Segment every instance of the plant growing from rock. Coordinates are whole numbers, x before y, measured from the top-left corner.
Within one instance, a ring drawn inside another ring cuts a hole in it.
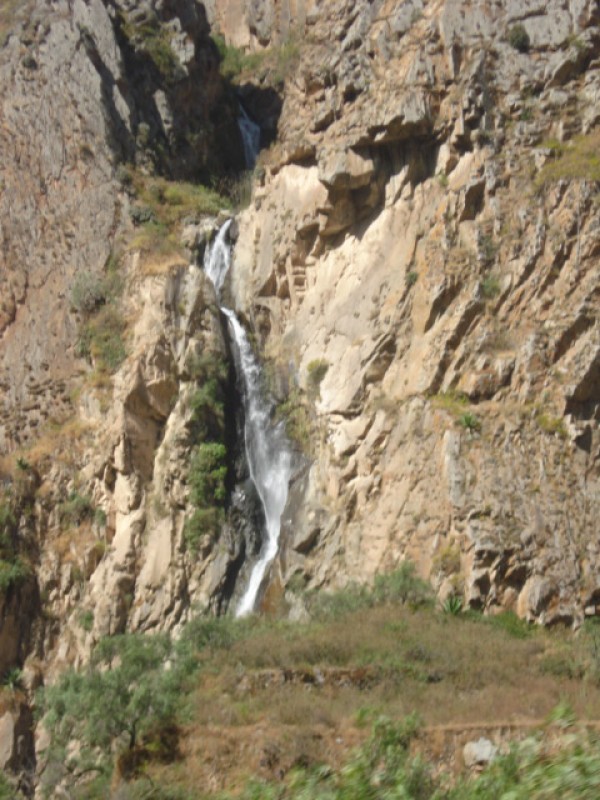
[[[465,412],[459,417],[457,421],[460,426],[469,431],[474,432],[481,430],[481,423],[477,416],[469,412]]]
[[[530,45],[530,38],[524,26],[519,23],[510,28],[508,32],[508,40],[510,45],[516,50],[521,53],[525,53],[529,51]]]
[[[326,374],[329,368],[329,363],[324,359],[314,359],[307,366],[307,380],[309,393],[312,397],[317,398],[320,396],[320,385]]]

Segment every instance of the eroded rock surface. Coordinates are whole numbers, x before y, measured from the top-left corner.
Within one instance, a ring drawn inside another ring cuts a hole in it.
[[[462,2],[351,3],[321,3],[307,21],[302,59],[287,88],[278,144],[252,207],[242,215],[236,259],[237,304],[252,318],[276,371],[289,365],[313,415],[312,452],[314,460],[302,500],[290,509],[285,565],[287,577],[300,569],[319,587],[363,580],[410,557],[438,586],[442,598],[457,592],[474,608],[514,609],[530,620],[574,622],[597,612],[598,532],[593,510],[598,500],[598,247],[595,184],[570,176],[546,181],[544,169],[575,136],[595,136],[588,98],[600,75],[594,53],[600,34],[595,3],[547,3],[524,11],[522,4],[478,4],[465,13]],[[518,52],[508,42],[511,27],[521,22],[531,39],[528,52]],[[312,379],[318,363],[326,369],[316,392]]]

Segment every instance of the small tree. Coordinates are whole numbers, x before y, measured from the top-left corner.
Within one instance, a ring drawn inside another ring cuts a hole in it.
[[[56,745],[63,746],[74,740],[81,742],[85,750],[100,748],[103,754],[121,743],[121,749],[133,750],[144,734],[172,723],[177,709],[178,681],[176,673],[166,667],[171,651],[171,642],[167,636],[145,636],[137,633],[104,638],[97,646],[88,669],[82,672],[71,671],[65,674],[57,684],[47,689],[42,696],[42,708],[45,713],[44,724],[52,734]]]

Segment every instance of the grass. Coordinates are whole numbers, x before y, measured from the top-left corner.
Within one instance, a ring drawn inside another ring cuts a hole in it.
[[[555,157],[547,161],[536,178],[535,184],[538,189],[550,183],[560,180],[579,180],[596,181],[600,180],[600,131],[596,130],[586,135],[577,136],[570,143],[560,143],[552,141],[544,143],[553,151]]]
[[[144,683],[163,685],[178,701],[177,717],[164,732],[139,719],[139,729],[148,731],[128,753],[131,783],[123,782],[119,797],[134,797],[135,779],[143,773],[157,786],[169,787],[170,797],[198,797],[197,786],[206,786],[206,797],[214,796],[209,789],[241,789],[249,776],[263,770],[265,762],[285,759],[284,775],[294,767],[325,763],[334,771],[341,763],[354,764],[350,749],[357,742],[371,749],[376,743],[366,736],[365,723],[375,719],[375,731],[389,744],[412,740],[419,718],[428,726],[497,727],[548,718],[559,704],[572,715],[600,716],[600,676],[596,626],[586,626],[578,636],[563,629],[543,630],[506,613],[490,618],[462,608],[458,601],[442,613],[432,606],[430,588],[418,578],[410,563],[397,571],[378,578],[371,589],[354,585],[332,595],[303,595],[313,618],[302,624],[276,618],[198,618],[185,625],[177,642],[164,642],[170,665],[166,675],[161,664],[141,665]],[[135,659],[128,667],[128,690],[143,712],[143,697],[138,698]],[[346,800],[379,794],[345,794]],[[87,692],[85,678],[76,678],[82,692]],[[79,621],[84,628],[92,622],[89,615]],[[132,646],[146,638],[132,637]],[[264,790],[255,797],[270,797]],[[216,785],[209,777],[219,774]],[[379,748],[377,760],[386,756]],[[116,637],[125,645],[128,637]]]
[[[569,438],[564,419],[561,417],[554,416],[543,410],[538,410],[535,416],[535,420],[539,428],[544,432],[553,435],[555,435],[562,439]]]
[[[464,394],[451,389],[445,392],[441,392],[430,396],[429,399],[434,407],[445,411],[457,417],[464,414],[469,404],[468,397]]]
[[[492,299],[498,296],[501,290],[500,282],[497,276],[488,273],[482,280],[480,284],[481,293],[485,299]]]
[[[225,79],[241,83],[251,77],[257,82],[265,82],[271,85],[280,85],[292,74],[298,63],[300,55],[300,45],[296,36],[292,35],[283,43],[279,46],[251,53],[247,53],[241,49],[227,43],[222,35],[218,34],[212,37],[221,57],[220,69],[221,74]]]
[[[312,426],[309,409],[303,400],[301,393],[294,388],[283,402],[279,403],[276,409],[276,419],[284,421],[287,436],[298,448],[302,452],[308,455],[311,451],[312,431]]]
[[[150,768],[150,774],[172,788],[193,794],[195,786],[204,784],[211,769],[219,768],[224,787],[240,787],[256,768],[250,754],[267,748],[270,741],[282,742],[303,761],[323,763],[326,741],[352,743],[364,739],[364,722],[384,713],[393,721],[415,713],[428,725],[481,725],[547,717],[560,702],[571,706],[577,714],[595,718],[600,712],[600,692],[597,679],[592,678],[593,656],[588,634],[579,638],[564,630],[549,631],[529,625],[510,613],[487,618],[473,612],[441,614],[429,606],[414,607],[382,598],[372,605],[336,602],[336,613],[301,625],[278,620],[216,620],[208,631],[202,631],[198,679],[187,700],[188,711],[180,751],[189,758],[182,764]],[[581,667],[570,672],[548,669],[549,660],[557,650]],[[264,788],[256,797],[268,798]],[[247,744],[250,738],[255,744],[250,751]]]
[[[181,64],[171,44],[171,34],[168,28],[160,23],[158,19],[147,16],[142,22],[134,22],[125,14],[121,12],[121,27],[124,34],[132,43],[136,47],[145,52],[160,73],[169,81],[173,82],[185,74]]]
[[[181,226],[188,220],[196,220],[204,215],[215,215],[224,209],[229,210],[233,203],[226,197],[216,191],[198,184],[169,181],[163,178],[147,176],[130,166],[122,166],[119,173],[122,181],[137,198],[130,214],[137,228],[129,244],[129,250],[141,252],[141,271],[147,275],[164,274],[189,260],[180,243]]]
[[[147,176],[130,166],[125,168],[129,177],[128,180],[132,190],[135,194],[138,207],[149,209],[156,221],[171,230],[187,217],[197,217],[202,215],[217,214],[222,210],[231,208],[231,203],[227,198],[215,191],[199,184],[169,181],[163,177]]]
[[[307,382],[310,397],[316,399],[320,397],[320,385],[328,371],[329,367],[329,363],[324,359],[317,359],[311,361],[307,366]]]

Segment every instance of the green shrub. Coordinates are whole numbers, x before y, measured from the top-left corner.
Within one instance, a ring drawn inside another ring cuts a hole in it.
[[[121,27],[124,34],[132,43],[136,49],[146,53],[160,73],[169,81],[175,81],[184,75],[183,68],[172,46],[170,29],[161,24],[155,15],[146,15],[141,21],[133,20],[125,14],[121,14]]]
[[[514,612],[507,611],[499,614],[490,615],[483,618],[486,623],[494,627],[500,628],[511,636],[518,639],[525,639],[535,633],[535,627],[526,621],[517,616]]]
[[[302,399],[300,392],[296,389],[293,389],[285,400],[278,405],[275,411],[275,416],[277,420],[283,420],[285,425],[286,434],[289,440],[295,444],[299,450],[307,455],[310,454],[311,445],[312,425],[309,411]]]
[[[0,592],[6,592],[12,586],[18,585],[26,579],[30,574],[30,568],[18,557],[10,560],[0,559]]]
[[[119,309],[113,305],[106,305],[81,329],[77,349],[78,355],[91,357],[99,371],[113,373],[119,368],[126,356],[126,349],[122,339],[125,328],[125,321]]]
[[[314,359],[307,366],[307,376],[308,392],[310,397],[315,398],[320,397],[320,385],[328,371],[329,367],[329,363],[324,359]]]
[[[199,507],[210,505],[222,505],[226,497],[226,488],[225,484],[227,473],[226,459],[227,453],[225,446],[221,443],[211,442],[200,444],[193,456],[188,477],[191,488],[191,498],[193,503]]]
[[[463,606],[463,602],[462,598],[454,595],[447,598],[444,602],[442,607],[443,613],[448,614],[452,616],[457,616],[462,612]]]
[[[415,608],[433,604],[433,592],[430,585],[416,574],[416,567],[411,561],[404,561],[396,571],[376,576],[373,587],[362,584],[351,583],[342,589],[332,593],[318,592],[307,594],[307,604],[311,615],[318,619],[335,619],[362,609],[385,604],[405,604]]]
[[[487,274],[480,283],[481,292],[484,298],[488,299],[492,299],[498,295],[501,290],[500,283],[497,277],[491,274]]]
[[[508,31],[508,40],[510,45],[519,52],[524,53],[528,52],[530,47],[530,38],[525,28],[522,24],[516,24]]]
[[[397,570],[386,574],[376,576],[373,591],[374,603],[396,603],[407,604],[413,607],[428,605],[433,602],[433,593],[430,585],[417,575],[415,565],[410,561],[404,561]]]
[[[227,451],[224,444],[217,442],[204,442],[196,448],[191,460],[188,476],[190,488],[190,499],[195,508],[193,514],[186,522],[184,533],[184,542],[193,551],[198,551],[204,539],[208,545],[216,537],[220,525],[224,517],[224,508],[227,495],[226,482],[228,469],[227,464]]]
[[[18,800],[24,796],[18,791],[13,783],[1,770],[0,772],[0,800]]]
[[[94,615],[93,611],[88,609],[89,610],[82,611],[79,615],[79,623],[81,627],[84,631],[89,632],[92,630],[94,622]]]
[[[67,499],[58,505],[59,518],[62,526],[79,526],[84,520],[93,518],[94,511],[91,499],[87,496],[82,495],[75,491],[70,494]]]
[[[104,276],[93,273],[88,270],[84,270],[77,273],[73,281],[70,294],[71,307],[76,310],[87,314],[91,313],[106,302],[107,298],[107,289]]]
[[[481,423],[477,416],[469,412],[465,412],[459,416],[457,421],[460,426],[472,432],[476,432],[481,430]]]
[[[166,726],[174,720],[178,704],[177,677],[166,666],[171,654],[171,643],[167,637],[159,635],[125,634],[102,639],[97,646],[88,668],[80,672],[69,671],[53,686],[40,693],[39,700],[46,728],[53,734],[55,745],[66,744],[73,738],[80,739],[83,748],[100,748],[105,757],[109,754],[111,745],[124,744],[130,751],[134,748],[143,734],[148,732],[155,726]]]
[[[2,680],[2,685],[13,692],[23,688],[23,674],[21,669],[17,667],[13,667],[7,671]]]

